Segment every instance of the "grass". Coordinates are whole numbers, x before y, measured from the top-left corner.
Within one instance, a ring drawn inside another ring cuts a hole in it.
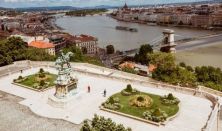
[[[142,93],[139,94],[143,95],[147,95],[153,99],[153,103],[151,107],[148,108],[144,107],[138,107],[132,106],[129,104],[129,100],[134,96],[124,96],[120,93],[114,94],[113,96],[114,98],[118,97],[120,101],[120,103],[123,107],[116,111],[123,113],[131,115],[138,117],[143,118],[143,114],[146,110],[147,111],[154,109],[159,108],[164,111],[168,114],[168,117],[175,115],[179,110],[179,106],[177,105],[165,105],[161,103],[160,96],[152,94],[140,92]]]
[[[19,83],[20,84],[31,87],[32,88],[34,87],[32,86],[36,83],[38,83],[41,82],[37,79],[39,78],[37,74],[35,74],[33,75],[27,76],[27,79]],[[57,75],[53,74],[46,74],[47,79],[46,77],[45,82],[49,82],[49,87],[56,85],[54,83],[55,79],[56,81]]]

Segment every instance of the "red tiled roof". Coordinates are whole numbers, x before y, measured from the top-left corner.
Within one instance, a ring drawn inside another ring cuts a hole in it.
[[[135,63],[129,62],[125,62],[119,65],[120,68],[125,68],[125,67],[134,69],[135,67]]]
[[[157,67],[155,65],[151,64],[148,66],[148,71],[151,72],[153,72]]]
[[[74,36],[74,40],[78,42],[78,41],[81,42],[95,41],[96,39],[97,38],[87,35],[83,35],[83,34],[79,36]]]
[[[32,41],[29,45],[29,46],[37,48],[42,48],[43,49],[56,47],[51,43],[50,43],[42,41]]]

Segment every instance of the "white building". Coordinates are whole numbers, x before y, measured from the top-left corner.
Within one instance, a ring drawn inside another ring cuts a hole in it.
[[[19,37],[25,42],[29,44],[33,41],[41,41],[49,43],[49,39],[43,36],[34,36],[36,37],[32,36],[28,36],[16,34],[17,35],[11,35],[11,37]]]
[[[87,35],[82,35],[84,34],[77,36],[74,37],[76,47],[78,47],[82,50],[85,48],[87,50],[87,54],[96,54],[98,51],[98,46],[97,48],[98,43],[98,39],[94,37]]]

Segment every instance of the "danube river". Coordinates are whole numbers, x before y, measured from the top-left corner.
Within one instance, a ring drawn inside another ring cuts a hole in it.
[[[64,16],[66,17],[61,17],[56,20],[56,24],[62,28],[67,32],[74,35],[83,34],[88,34],[97,37],[99,40],[99,45],[100,47],[104,47],[109,44],[110,44],[114,45],[116,49],[121,50],[126,50],[140,47],[140,45],[144,44],[149,43],[156,38],[162,35],[162,31],[167,28],[168,29],[172,29],[175,31],[177,40],[180,39],[205,35],[213,32],[205,30],[190,29],[184,28],[171,27],[157,26],[152,26],[140,24],[132,23],[120,22],[116,20],[106,16],[98,16],[76,17],[68,17]],[[118,30],[115,29],[116,26],[122,26],[133,27],[138,29],[138,32],[134,33],[135,32],[130,32]]]

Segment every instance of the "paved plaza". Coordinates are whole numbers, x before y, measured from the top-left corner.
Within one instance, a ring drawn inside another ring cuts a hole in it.
[[[34,113],[26,106],[19,104],[19,102],[25,100],[21,98],[1,91],[0,92],[0,131],[79,131],[81,125],[77,125],[69,122],[67,121],[55,119],[51,119],[37,115]]]
[[[0,90],[20,97],[24,99],[18,102],[22,105],[29,107],[31,111],[40,116],[48,118],[62,119],[75,124],[80,124],[86,119],[90,119],[96,114],[104,116],[112,119],[116,122],[131,127],[135,131],[144,131],[148,130],[157,131],[178,131],[179,128],[182,131],[199,131],[204,126],[211,111],[210,107],[212,104],[211,102],[205,99],[184,94],[176,92],[171,92],[181,100],[181,105],[179,115],[174,119],[168,123],[164,126],[159,127],[145,123],[121,116],[115,115],[111,113],[105,112],[100,110],[99,107],[108,97],[115,93],[119,92],[126,87],[128,83],[109,79],[102,77],[97,77],[84,74],[76,72],[75,71],[72,75],[76,76],[79,80],[78,85],[78,94],[72,99],[71,106],[64,109],[58,108],[54,108],[47,104],[48,100],[48,97],[54,93],[55,89],[51,89],[44,92],[38,92],[34,91],[11,84],[12,80],[22,74],[21,73],[13,74],[9,76],[0,79]],[[141,91],[147,92],[160,95],[164,95],[170,93],[170,91],[153,88],[150,86],[143,86],[135,84],[131,85]],[[22,75],[24,76],[32,74],[38,72],[39,68],[33,68],[23,72]],[[58,72],[53,68],[45,68],[43,69],[50,72],[55,74]],[[103,91],[105,88],[107,91],[107,97],[103,97]],[[87,94],[87,86],[91,86],[91,92]],[[106,74],[110,74],[107,71]]]

